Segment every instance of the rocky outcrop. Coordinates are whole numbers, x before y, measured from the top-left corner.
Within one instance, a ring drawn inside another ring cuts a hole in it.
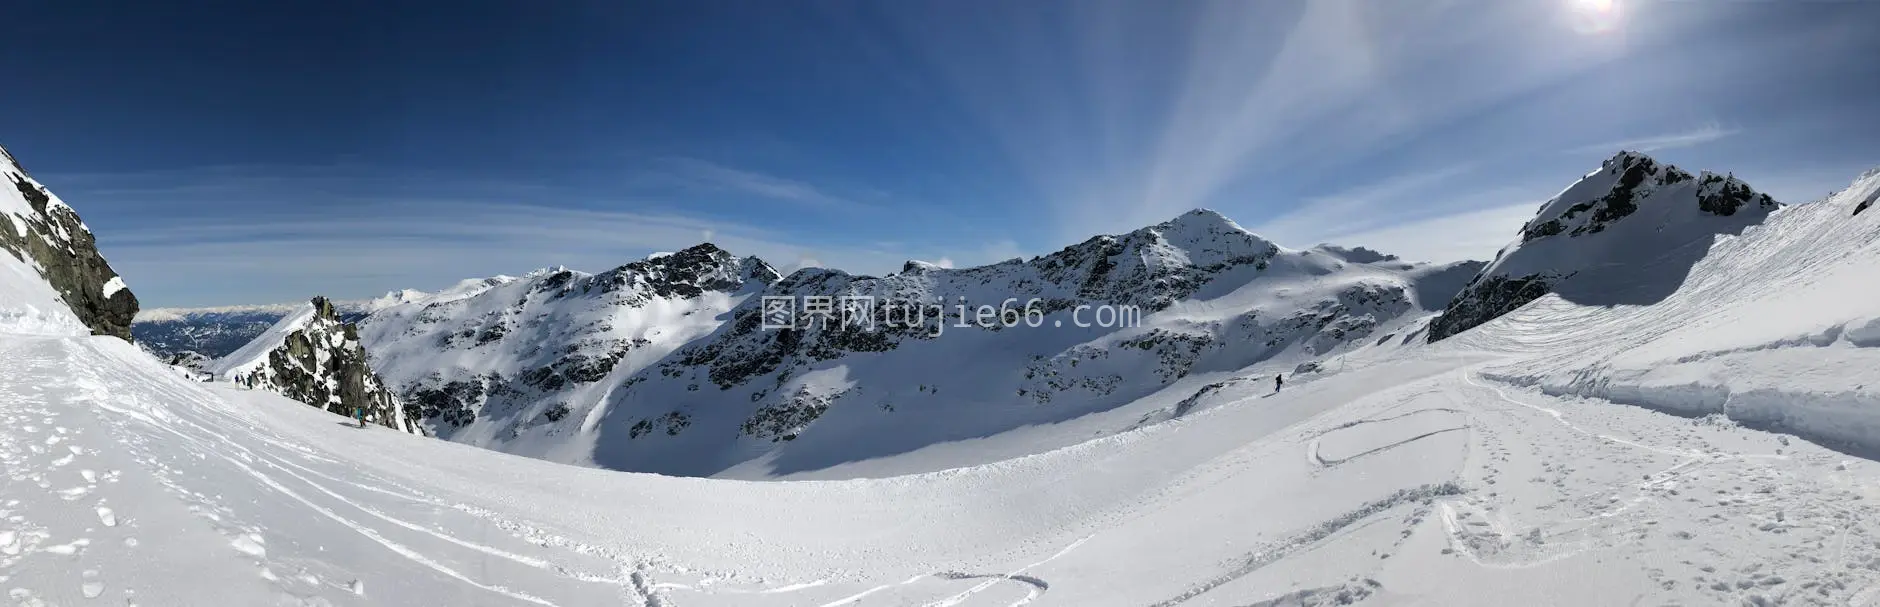
[[[1446,306],[1444,312],[1431,323],[1427,338],[1434,343],[1499,317],[1551,293],[1570,294],[1589,304],[1646,303],[1653,296],[1667,296],[1716,235],[1734,233],[1759,222],[1781,205],[1733,176],[1701,172],[1698,176],[1636,152],[1620,152],[1545,204],[1523,228],[1519,240],[1509,245]]]
[[[350,418],[356,409],[364,408],[366,422],[412,433],[421,433],[420,429],[405,413],[404,407],[368,365],[367,353],[360,343],[356,325],[340,318],[333,303],[323,297],[314,297],[307,306],[285,318],[247,346],[212,365],[210,370],[220,377],[275,391],[295,400]]]
[[[1479,276],[1430,323],[1428,342],[1436,342],[1503,315],[1552,292],[1553,277],[1537,274],[1516,277],[1496,276]]]
[[[93,334],[114,336],[131,341],[130,325],[139,308],[137,298],[96,249],[92,233],[73,210],[27,174],[9,152],[0,147],[0,174],[8,182],[0,185],[5,191],[0,193],[0,252],[32,266],[57,293],[60,299]]]

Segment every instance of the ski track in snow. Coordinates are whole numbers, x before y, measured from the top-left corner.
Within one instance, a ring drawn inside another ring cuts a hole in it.
[[[419,477],[391,476],[259,425],[263,411],[161,406],[221,398],[192,385],[154,386],[148,393],[113,389],[137,379],[110,376],[75,343],[53,339],[0,340],[0,424],[6,492],[0,502],[0,580],[17,604],[60,604],[92,598],[159,605],[165,577],[190,573],[151,564],[148,541],[205,555],[213,567],[249,570],[248,579],[221,590],[274,605],[392,604],[440,600],[473,605],[973,605],[1118,604],[1339,604],[1378,597],[1447,596],[1447,603],[1470,603],[1469,597],[1416,586],[1435,570],[1466,562],[1462,577],[1583,565],[1589,559],[1621,559],[1669,596],[1755,604],[1863,604],[1880,596],[1880,530],[1848,470],[1817,450],[1790,449],[1782,437],[1590,400],[1564,400],[1480,378],[1476,365],[1459,360],[1443,373],[1371,393],[1340,407],[1308,411],[1300,422],[1219,453],[1084,525],[1085,532],[1056,545],[1008,549],[991,538],[987,557],[884,582],[868,565],[817,574],[700,568],[625,546],[571,539],[554,521],[431,488]],[[1265,470],[1304,492],[1351,486],[1338,478],[1413,461],[1425,479],[1386,480],[1286,521],[1272,522],[1203,551],[1184,577],[1130,579],[1132,555],[1101,544],[1110,539],[1167,557],[1193,532],[1138,534],[1187,509],[1215,503],[1251,470]],[[1279,398],[1244,398],[1137,432],[1145,437],[1190,433],[1312,393],[1304,386]],[[1097,462],[1135,452],[1121,444],[1086,456]],[[13,378],[40,378],[69,374],[69,388]],[[1326,569],[1314,559],[1373,564]]]

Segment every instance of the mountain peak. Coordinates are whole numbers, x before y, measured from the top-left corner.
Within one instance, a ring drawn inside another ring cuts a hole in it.
[[[1637,162],[1644,161],[1656,163],[1655,159],[1643,152],[1632,150],[1625,150],[1621,149],[1602,163],[1602,168],[1608,168],[1616,166],[1628,166]]]
[[[315,317],[318,318],[337,322],[337,317],[333,303],[327,298],[323,296],[315,296],[309,301],[313,307]]]
[[[1637,152],[1622,151],[1542,205],[1533,219],[1523,226],[1520,238],[1503,250],[1431,325],[1428,338],[1432,343],[1491,320],[1552,292],[1581,303],[1650,304],[1667,295],[1683,278],[1679,268],[1687,269],[1708,249],[1691,247],[1690,242],[1710,242],[1720,234],[1737,234],[1760,222],[1781,205],[1733,176],[1705,172],[1695,175]],[[1640,259],[1655,260],[1648,268],[1637,265]]]
[[[702,255],[712,255],[720,253],[729,253],[723,249],[710,242],[702,242],[682,250],[677,254]]]
[[[1237,232],[1245,232],[1243,228],[1217,211],[1205,208],[1197,208],[1152,227],[1158,231],[1171,232],[1226,233]]]

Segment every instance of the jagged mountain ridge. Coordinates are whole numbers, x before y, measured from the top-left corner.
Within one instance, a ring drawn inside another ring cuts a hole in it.
[[[0,147],[0,173],[7,181],[0,188],[0,259],[0,274],[7,274],[0,290],[1,303],[10,303],[0,322],[24,330],[65,333],[70,327],[61,314],[45,308],[64,306],[91,334],[110,335],[131,341],[130,325],[139,308],[137,298],[96,249],[93,235],[71,207],[27,174],[11,153]],[[52,290],[49,299],[43,291],[45,286]]]
[[[1428,341],[1437,342],[1514,310],[1546,294],[1555,293],[1579,303],[1605,305],[1654,303],[1675,290],[1692,264],[1708,252],[1716,238],[1732,236],[1760,223],[1782,205],[1733,176],[1704,172],[1695,175],[1637,152],[1622,151],[1542,205],[1521,229],[1519,239],[1502,249],[1430,326]]]
[[[361,332],[375,367],[405,399],[410,417],[425,421],[437,436],[474,444],[492,444],[537,416],[560,418],[568,410],[557,406],[592,390],[620,364],[645,365],[715,324],[715,317],[778,277],[775,270],[757,258],[739,258],[708,244],[624,265],[595,275],[557,267],[522,276],[466,281],[446,292],[387,307],[364,320]]]
[[[388,307],[365,320],[362,332],[376,367],[439,436],[501,450],[579,464],[693,475],[714,474],[782,449],[804,450],[812,442],[837,441],[856,426],[917,426],[953,393],[971,401],[958,407],[991,411],[988,424],[943,428],[892,448],[909,448],[1117,406],[1197,371],[1219,372],[1279,358],[1291,365],[1376,336],[1440,306],[1480,264],[1410,264],[1364,249],[1285,250],[1211,211],[1200,210],[1127,234],[1096,237],[1043,257],[951,270],[911,261],[900,273],[878,278],[810,267],[779,279],[760,259],[736,257],[708,244],[595,275],[552,269],[466,297]],[[760,295],[775,297],[870,295],[882,302],[946,302],[946,327],[888,327],[890,306],[877,307],[877,331],[837,328],[763,331]],[[1031,306],[1037,327],[958,328],[960,297],[974,305]],[[1131,329],[1073,327],[1096,319],[1080,306],[1130,306],[1151,320]],[[950,367],[945,377],[911,379],[911,368]],[[678,280],[644,280],[672,268],[675,260],[686,260]],[[1433,297],[1416,286],[1424,280],[1452,285]],[[851,418],[832,424],[817,421],[833,409]],[[597,295],[597,283],[636,286]],[[809,442],[811,426],[836,428]],[[830,383],[828,375],[850,372],[855,377]]]
[[[367,364],[367,354],[359,340],[356,324],[340,319],[334,304],[323,297],[317,297],[288,314],[248,344],[226,356],[200,365],[201,369],[220,381],[235,382],[281,393],[287,397],[339,415],[352,417],[356,408],[364,408],[366,422],[410,433],[422,433],[416,424],[406,416],[400,403]]]

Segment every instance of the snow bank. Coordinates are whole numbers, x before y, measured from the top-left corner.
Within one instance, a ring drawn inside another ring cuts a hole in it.
[[[1643,368],[1595,368],[1540,377],[1526,377],[1488,374],[1491,378],[1533,386],[1550,395],[1587,397],[1643,407],[1686,417],[1718,415],[1748,427],[1786,433],[1859,454],[1880,454],[1880,382],[1875,370],[1880,368],[1880,351],[1842,347],[1831,348],[1792,348],[1732,353],[1684,363],[1669,363]]]

